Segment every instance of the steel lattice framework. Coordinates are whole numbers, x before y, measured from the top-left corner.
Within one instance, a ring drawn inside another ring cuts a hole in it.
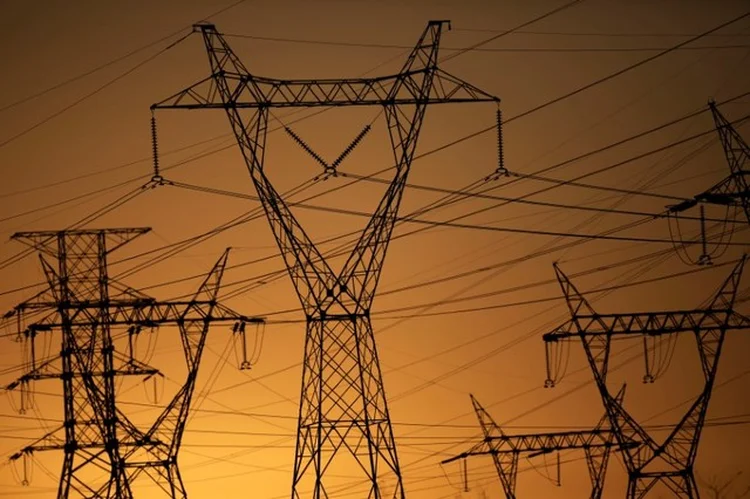
[[[168,498],[186,498],[186,493],[177,464],[178,453],[197,377],[200,361],[210,325],[216,322],[263,322],[258,318],[245,317],[218,303],[217,298],[229,251],[222,255],[190,301],[160,302],[112,279],[108,274],[107,257],[113,251],[150,229],[104,229],[16,233],[13,238],[38,249],[48,288],[13,309],[3,318],[17,321],[19,337],[29,342],[31,354],[29,370],[6,388],[25,390],[31,382],[46,379],[60,379],[63,385],[64,423],[16,453],[11,459],[26,459],[38,450],[63,450],[64,456],[57,498],[133,498],[132,482],[143,473],[153,480]],[[116,405],[115,379],[120,376],[150,376],[159,371],[116,349],[112,332],[112,326],[130,326],[127,335],[137,334],[141,327],[156,327],[169,324],[178,325],[188,371],[185,382],[150,428],[141,430]],[[38,359],[35,346],[37,335],[61,331],[62,341],[59,355]],[[56,260],[56,266],[49,263],[43,254]]]
[[[750,328],[750,319],[732,309],[745,260],[744,256],[730,274],[708,306],[701,309],[678,311],[609,314],[597,313],[556,264],[555,270],[571,314],[571,320],[543,336],[544,342],[557,342],[577,337],[581,342],[613,431],[621,447],[629,478],[627,495],[628,499],[639,499],[645,496],[657,482],[662,482],[679,497],[694,499],[699,497],[693,469],[700,437],[713,387],[726,331]],[[607,378],[611,343],[614,336],[639,337],[657,337],[679,333],[694,333],[705,381],[702,390],[666,438],[660,444],[626,411],[621,402],[612,396],[607,386]],[[640,441],[639,447],[628,447],[627,442]]]
[[[307,326],[292,491],[292,497],[328,498],[342,492],[336,489],[336,475],[344,475],[370,488],[361,498],[404,498],[404,490],[370,318],[372,303],[427,106],[431,104],[487,101],[496,103],[500,100],[437,68],[441,31],[446,21],[431,21],[398,74],[374,78],[281,80],[255,76],[248,71],[213,25],[201,23],[194,28],[202,34],[213,74],[151,108],[225,109],[308,322]],[[396,175],[340,272],[334,272],[263,172],[269,108],[383,106],[396,164]]]
[[[516,499],[516,481],[519,457],[523,455],[531,456],[571,449],[583,449],[592,485],[590,499],[600,499],[603,490],[606,471],[611,451],[621,446],[614,440],[614,432],[607,427],[607,414],[603,416],[593,429],[584,431],[549,432],[544,433],[509,435],[505,433],[473,395],[469,395],[484,436],[482,441],[476,444],[467,451],[445,460],[440,464],[444,464],[476,455],[491,455],[506,498]],[[624,386],[615,397],[620,403],[624,395]],[[625,444],[633,449],[638,446],[638,442],[632,441]]]
[[[747,219],[750,224],[750,191],[748,185],[748,178],[750,171],[744,169],[750,161],[750,148],[743,138],[726,118],[721,114],[715,102],[711,101],[709,104],[713,117],[716,129],[721,141],[730,172],[729,176],[703,193],[695,197],[696,201],[702,201],[719,204],[739,204],[742,208]]]
[[[710,188],[690,199],[669,207],[671,212],[680,212],[693,207],[700,202],[723,205],[737,205],[741,206],[748,221],[750,224],[750,188],[748,184],[748,177],[750,173],[745,167],[750,161],[750,147],[729,121],[722,114],[714,101],[710,101],[708,105],[713,117],[714,123],[722,145],[730,172],[728,176]]]

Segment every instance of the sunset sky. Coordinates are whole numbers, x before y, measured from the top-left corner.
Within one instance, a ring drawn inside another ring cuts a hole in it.
[[[35,254],[16,259],[25,246],[9,238],[18,231],[67,229],[114,202],[117,206],[85,224],[86,228],[149,227],[153,230],[110,255],[109,275],[162,301],[190,295],[227,246],[232,248],[220,298],[240,314],[267,317],[266,328],[249,327],[254,368],[239,371],[239,348],[227,324],[211,329],[180,455],[180,467],[190,498],[237,497],[280,499],[290,496],[306,320],[225,115],[221,110],[157,110],[156,115],[161,174],[182,186],[148,184],[153,173],[150,106],[210,75],[205,46],[190,27],[199,20],[214,23],[252,74],[278,78],[338,78],[396,74],[429,20],[450,19],[441,43],[441,68],[502,100],[504,164],[511,176],[492,176],[498,167],[496,109],[493,102],[429,106],[372,311],[373,326],[407,498],[460,499],[503,497],[490,457],[468,459],[468,492],[459,463],[439,463],[470,448],[482,435],[468,395],[473,394],[508,434],[593,428],[604,410],[578,340],[565,347],[567,372],[554,389],[545,388],[545,351],[542,336],[570,318],[552,267],[555,261],[601,313],[696,309],[712,297],[750,243],[744,213],[715,206],[705,207],[707,245],[714,265],[698,266],[700,243],[676,249],[673,240],[700,241],[699,209],[686,210],[678,222],[660,216],[665,208],[708,189],[729,175],[728,166],[707,103],[711,98],[746,140],[750,139],[750,18],[747,1],[582,0],[536,22],[529,22],[567,4],[563,1],[416,0],[344,1],[205,0],[33,2],[1,1],[0,162],[0,314],[43,289],[44,275]],[[352,245],[351,233],[364,227],[393,175],[394,160],[381,107],[272,110],[264,171],[288,203],[323,254]],[[750,491],[749,332],[729,331],[695,466],[701,487],[732,481],[732,494]],[[660,344],[664,373],[652,384],[645,384],[642,339],[616,341],[612,351],[610,389],[628,382],[624,406],[640,422],[664,437],[704,386],[694,337],[686,334]],[[32,484],[21,487],[7,458],[62,421],[62,384],[50,379],[35,383],[34,410],[18,415],[16,393],[0,393],[0,497],[55,497],[62,453],[35,453]],[[164,328],[142,336],[137,355],[165,373],[163,387],[150,384],[127,378],[118,389],[120,408],[146,427],[183,382],[185,366],[176,329]],[[561,452],[561,487],[556,485],[555,455],[521,458],[517,489],[519,497],[588,497],[589,483],[583,452]],[[0,386],[21,376],[24,358],[11,321],[0,332]],[[326,161],[333,161],[369,123],[372,129],[339,167],[340,176],[324,178],[321,166],[282,130],[288,126]],[[603,498],[623,498],[627,476],[620,457],[611,459]],[[744,276],[738,294],[737,311],[750,314],[750,276]],[[136,483],[136,498],[164,497],[147,479]],[[341,498],[357,499],[363,487],[341,476]],[[59,354],[60,336],[48,336],[43,353]],[[344,263],[341,257],[329,261],[336,270]],[[196,244],[179,244],[210,232]]]

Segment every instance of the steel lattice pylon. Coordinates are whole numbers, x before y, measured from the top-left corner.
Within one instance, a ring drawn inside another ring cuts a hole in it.
[[[695,197],[696,202],[702,201],[710,203],[728,205],[739,204],[742,208],[748,222],[750,224],[750,193],[747,177],[750,173],[745,167],[750,161],[750,148],[743,138],[726,118],[721,114],[715,102],[711,101],[709,107],[712,113],[716,129],[720,138],[730,172],[729,176],[711,188]]]
[[[728,277],[709,305],[698,310],[608,314],[597,313],[556,264],[555,269],[571,314],[571,320],[544,336],[544,341],[551,343],[573,338],[580,339],[616,439],[622,446],[622,455],[629,475],[627,499],[639,499],[645,496],[657,482],[662,482],[678,497],[694,499],[699,497],[694,474],[694,464],[726,331],[750,328],[750,320],[732,309],[745,260],[744,256]],[[659,443],[626,411],[621,402],[612,396],[607,386],[607,377],[612,336],[657,337],[679,333],[694,333],[705,381],[702,390],[663,442]],[[637,440],[641,445],[636,448],[624,445]]]
[[[530,456],[569,449],[580,449],[584,451],[592,487],[589,497],[593,499],[599,499],[602,495],[607,466],[611,450],[621,447],[614,439],[614,432],[606,427],[607,415],[603,416],[593,429],[585,431],[573,431],[512,435],[506,434],[474,396],[470,395],[473,407],[484,435],[483,440],[465,452],[440,462],[444,464],[476,455],[491,455],[506,498],[516,499],[516,481],[519,457],[524,454]],[[624,394],[624,386],[615,397],[621,403]],[[626,445],[633,448],[638,447],[638,442],[632,441]]]
[[[214,322],[259,322],[263,320],[243,316],[218,303],[217,297],[228,254],[223,254],[191,300],[160,302],[112,279],[108,274],[107,257],[113,251],[150,229],[101,229],[17,233],[12,237],[39,250],[48,288],[15,308],[3,318],[17,321],[19,337],[29,341],[31,356],[29,370],[6,388],[23,390],[33,381],[59,378],[63,383],[64,423],[16,453],[11,459],[25,459],[38,450],[63,450],[64,457],[57,497],[129,499],[133,497],[132,484],[141,473],[151,478],[169,498],[186,498],[186,493],[177,464],[177,457],[209,327]],[[115,377],[156,375],[159,371],[115,349],[111,328],[130,326],[127,335],[138,334],[139,327],[156,327],[168,324],[178,324],[188,371],[185,383],[149,429],[141,430],[116,405]],[[37,336],[59,330],[62,337],[60,355],[37,360],[35,345]],[[56,259],[56,268],[41,255]]]
[[[750,189],[747,178],[750,174],[746,167],[750,161],[750,148],[743,138],[730,122],[722,114],[714,101],[710,101],[708,105],[713,117],[716,130],[719,136],[730,172],[728,176],[710,188],[692,198],[668,207],[670,213],[678,213],[689,209],[700,203],[704,203],[731,206],[741,206],[749,224],[750,222]]]
[[[429,104],[486,101],[497,103],[498,99],[437,68],[439,42],[444,21],[431,21],[398,74],[370,79],[279,80],[251,75],[212,24],[196,25],[202,35],[209,57],[212,75],[151,108],[225,109],[305,314],[307,323],[292,493],[292,497],[330,498],[345,491],[336,489],[336,475],[349,475],[347,486],[354,481],[364,483],[368,490],[359,497],[375,498],[404,498],[402,480],[371,323],[370,311],[426,109]],[[323,257],[264,173],[265,142],[270,107],[373,106],[383,106],[396,162],[396,174],[341,271],[335,272]]]

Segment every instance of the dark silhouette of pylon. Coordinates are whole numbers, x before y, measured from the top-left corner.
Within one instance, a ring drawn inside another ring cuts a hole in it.
[[[196,24],[205,44],[213,74],[151,108],[225,109],[305,314],[307,323],[292,493],[292,497],[330,498],[351,489],[336,488],[342,484],[363,483],[368,490],[359,495],[364,498],[404,497],[402,480],[370,318],[370,311],[426,109],[429,104],[488,101],[496,103],[500,100],[437,68],[439,42],[444,21],[431,21],[399,73],[383,77],[315,80],[280,80],[256,76],[247,70],[212,24]],[[383,107],[396,162],[395,176],[341,271],[334,271],[305,232],[264,173],[265,142],[270,108],[365,106]]]
[[[482,441],[476,444],[467,451],[442,461],[441,465],[476,455],[491,455],[505,495],[506,499],[516,499],[516,481],[519,457],[524,455],[528,457],[571,449],[583,449],[592,486],[590,499],[600,499],[603,490],[607,467],[611,451],[621,446],[614,439],[614,432],[608,428],[608,419],[605,413],[592,430],[572,431],[509,435],[505,433],[473,395],[470,395],[472,403],[484,436]],[[621,403],[626,388],[623,386],[615,398]],[[628,442],[628,447],[638,447],[638,442]]]
[[[702,264],[708,264],[712,262],[711,254],[707,249],[707,245],[704,215],[704,204],[722,205],[729,207],[741,207],[748,223],[750,223],[750,189],[748,185],[750,173],[746,168],[750,163],[750,148],[743,138],[729,121],[722,114],[714,101],[709,101],[709,105],[730,172],[728,176],[707,190],[691,198],[674,205],[668,206],[667,216],[691,209],[696,205],[700,203],[700,214],[702,253],[695,263]],[[716,244],[718,248],[725,245],[723,235]],[[734,232],[730,229],[729,234]]]
[[[748,187],[750,171],[745,168],[750,164],[750,147],[734,127],[722,114],[714,101],[709,101],[709,107],[712,113],[716,129],[722,145],[730,172],[726,178],[706,191],[695,197],[696,200],[714,204],[731,205],[737,204],[741,206],[748,221],[750,224],[750,191]]]
[[[209,327],[214,322],[259,322],[263,319],[245,317],[218,303],[217,296],[229,251],[222,255],[191,300],[160,302],[112,279],[108,273],[107,257],[110,253],[150,229],[104,229],[16,233],[13,238],[38,249],[48,288],[13,309],[5,318],[17,320],[19,335],[31,344],[30,369],[6,388],[25,390],[30,382],[46,379],[61,379],[63,386],[64,423],[11,457],[26,461],[35,451],[62,450],[64,455],[57,497],[129,499],[133,497],[132,483],[142,473],[152,479],[167,497],[184,499],[187,495],[177,466],[177,457]],[[140,430],[116,405],[115,378],[121,376],[154,376],[160,371],[135,359],[132,350],[126,354],[115,349],[112,327],[128,327],[126,335],[134,335],[142,327],[156,327],[167,324],[178,325],[188,371],[185,383],[149,430]],[[62,336],[60,354],[48,359],[36,359],[35,337],[58,330]],[[57,261],[53,266],[42,254]]]
[[[606,314],[597,313],[556,264],[555,270],[571,314],[571,320],[543,336],[545,342],[555,342],[577,337],[581,341],[615,437],[621,445],[622,455],[629,475],[627,499],[641,499],[660,481],[678,497],[694,499],[700,497],[694,475],[694,464],[726,332],[750,327],[750,320],[732,309],[745,260],[744,256],[730,274],[716,295],[707,307],[693,310]],[[702,390],[666,438],[660,444],[626,411],[621,402],[611,395],[606,383],[608,371],[611,342],[614,336],[639,337],[656,337],[680,333],[694,333],[705,381]],[[637,448],[625,445],[635,441],[641,442]]]

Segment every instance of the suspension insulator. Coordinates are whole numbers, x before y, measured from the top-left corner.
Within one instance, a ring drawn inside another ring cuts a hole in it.
[[[498,157],[498,173],[507,174],[507,171],[504,165],[503,138],[501,109],[500,111],[499,107],[496,112],[497,126]]]
[[[551,388],[555,386],[555,380],[553,379],[552,368],[552,360],[553,352],[550,350],[555,347],[549,342],[545,342],[545,356],[546,378],[544,384],[544,388]]]
[[[347,147],[342,153],[329,167],[335,171],[335,170],[340,163],[347,157],[362,140],[369,131],[370,131],[371,127],[368,123],[364,128]]]
[[[285,126],[284,129],[287,134],[304,150],[317,162],[325,169],[330,167],[327,162],[320,157],[305,141],[290,128]]]
[[[158,149],[157,134],[157,129],[156,124],[155,115],[152,110],[151,123],[151,131],[152,145],[153,163],[154,173],[152,179],[158,181],[162,179],[160,174],[159,163]]]
[[[705,212],[704,207],[701,203],[700,208],[700,221],[701,235],[702,253],[698,260],[698,265],[712,265],[712,259],[710,255],[707,250],[707,240],[705,222]]]

